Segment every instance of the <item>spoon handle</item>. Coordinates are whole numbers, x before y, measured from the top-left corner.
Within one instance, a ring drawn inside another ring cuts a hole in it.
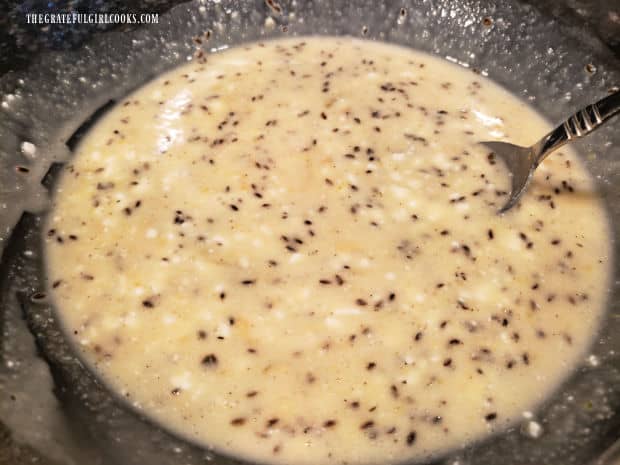
[[[569,139],[582,137],[594,130],[610,117],[620,110],[620,90],[592,104],[587,106],[568,118],[563,124]]]
[[[583,137],[590,133],[599,127],[608,119],[620,111],[620,91],[617,91],[594,103],[589,105],[572,115],[556,128],[540,140],[534,147],[535,152],[537,155],[537,165],[552,152],[561,146],[575,139]]]

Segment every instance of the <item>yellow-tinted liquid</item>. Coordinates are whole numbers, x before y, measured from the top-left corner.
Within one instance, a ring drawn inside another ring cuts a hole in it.
[[[207,63],[191,63],[160,77],[124,100],[87,136],[61,181],[46,235],[51,288],[66,327],[98,374],[142,411],[173,431],[227,453],[255,461],[294,464],[345,463],[385,463],[420,457],[459,446],[506,425],[549,394],[578,362],[595,330],[603,309],[607,277],[609,242],[605,216],[588,176],[572,152],[557,153],[544,162],[519,206],[503,217],[495,214],[506,198],[509,180],[503,168],[474,143],[495,138],[527,145],[548,129],[544,121],[518,100],[478,75],[435,58],[406,49],[350,39],[306,38],[249,45],[208,57]]]

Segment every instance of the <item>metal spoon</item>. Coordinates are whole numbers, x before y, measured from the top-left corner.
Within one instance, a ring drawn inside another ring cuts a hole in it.
[[[496,141],[489,141],[479,142],[492,151],[493,155],[503,160],[511,175],[511,192],[508,200],[498,213],[504,213],[514,206],[525,191],[538,165],[551,153],[565,144],[590,133],[599,127],[608,119],[620,111],[620,91],[615,92],[593,104],[587,106],[566,119],[563,123],[546,135],[531,147],[523,147],[508,143]]]

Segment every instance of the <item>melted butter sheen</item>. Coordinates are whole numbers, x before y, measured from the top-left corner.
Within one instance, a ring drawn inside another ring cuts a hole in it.
[[[387,45],[347,39],[307,38],[255,44],[209,56],[207,63],[190,63],[151,82],[113,109],[86,138],[62,177],[46,233],[50,286],[66,328],[96,372],[146,414],[173,431],[225,453],[256,461],[293,464],[391,462],[439,453],[505,427],[552,392],[581,357],[597,327],[604,306],[609,242],[605,216],[588,176],[572,152],[557,153],[543,163],[521,205],[502,218],[494,213],[506,198],[508,176],[475,141],[496,138],[527,145],[547,129],[545,122],[520,102],[479,75],[426,55]]]

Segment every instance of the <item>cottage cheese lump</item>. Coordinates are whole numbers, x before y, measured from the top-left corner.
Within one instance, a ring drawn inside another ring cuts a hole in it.
[[[509,180],[503,166],[475,142],[496,138],[529,145],[549,127],[520,101],[472,71],[404,48],[344,38],[298,38],[238,47],[170,71],[118,103],[85,138],[61,179],[45,232],[51,291],[67,333],[94,371],[138,409],[173,432],[227,454],[254,461],[285,464],[384,463],[423,458],[464,444],[505,427],[550,394],[581,359],[604,311],[610,243],[605,215],[588,174],[571,151],[556,153],[544,162],[519,206],[501,217],[496,212],[506,199]]]

